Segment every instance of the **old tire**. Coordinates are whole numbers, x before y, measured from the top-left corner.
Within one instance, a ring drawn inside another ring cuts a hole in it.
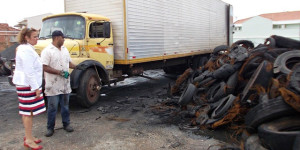
[[[272,70],[268,69],[271,68],[272,64],[271,63],[267,61],[263,61],[258,67],[253,74],[248,82],[246,86],[241,94],[241,102],[244,103],[247,101],[250,96],[251,95],[256,92],[255,91],[252,87],[259,85],[266,89],[271,81],[272,75],[273,77]]]
[[[221,101],[219,105],[214,110],[212,113],[211,118],[215,119],[225,116],[226,113],[230,108],[233,104],[234,101],[236,97],[233,95],[231,94],[225,97],[220,100]]]
[[[238,71],[237,71],[231,75],[226,82],[226,93],[227,95],[232,94],[235,92],[235,89],[238,82]]]
[[[98,100],[100,94],[100,90],[102,86],[102,84],[96,72],[93,68],[90,68],[85,71],[80,81],[79,86],[77,90],[77,101],[84,107],[89,107],[96,103]]]
[[[249,132],[255,131],[258,126],[266,122],[271,121],[278,118],[288,115],[297,114],[297,111],[294,109],[284,101],[282,97],[281,96],[274,99],[271,99],[265,102],[261,103],[260,103],[251,109],[250,110],[246,115],[245,118],[245,123],[247,128]]]
[[[229,48],[229,46],[225,45],[222,45],[215,47],[213,51],[214,56],[215,55],[219,55],[217,54],[222,51],[227,51]]]
[[[292,50],[294,51],[289,51],[282,54],[277,57],[274,63],[273,67],[273,71],[274,73],[278,73],[281,72],[285,74],[289,74],[291,71],[289,67],[288,69],[287,63],[291,60],[296,60],[297,63],[300,57],[300,50]]]
[[[252,41],[246,40],[239,40],[235,42],[231,45],[237,46],[235,45],[241,45],[247,49],[253,49],[254,47],[254,45]]]
[[[297,136],[294,142],[293,146],[293,150],[299,150],[300,148],[300,134],[298,135]]]
[[[293,69],[290,75],[290,81],[289,85],[292,89],[296,90],[300,95],[300,63],[297,63],[293,68]]]
[[[283,48],[299,49],[300,49],[300,41],[298,40],[293,39],[281,36],[275,35],[270,36],[276,41],[276,47]]]
[[[271,36],[270,38],[267,38],[264,43],[264,45],[265,45],[272,49],[276,47],[276,43],[275,38],[274,40]]]
[[[202,67],[208,62],[208,58],[205,56],[195,56],[192,60],[192,64],[191,68],[195,70],[195,69],[199,69],[199,67]]]
[[[282,149],[292,150],[295,141],[298,135],[300,135],[300,120],[299,116],[288,116],[290,117],[286,117],[275,120],[274,121],[263,124],[258,127],[258,135],[263,144],[264,145],[268,148],[274,150],[284,150]]]
[[[190,83],[189,85],[188,83],[188,85],[182,94],[178,102],[178,104],[182,105],[183,106],[187,105],[192,99],[195,92],[197,88],[195,87],[196,86]]]

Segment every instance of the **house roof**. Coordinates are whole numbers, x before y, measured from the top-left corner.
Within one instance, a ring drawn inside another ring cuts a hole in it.
[[[0,31],[19,31],[19,30],[9,26],[7,23],[0,23]]]
[[[269,19],[273,21],[285,21],[296,20],[300,20],[300,11],[289,11],[287,12],[270,13],[264,14],[259,15],[259,16]],[[234,24],[241,24],[246,21],[254,17],[250,17],[248,18],[242,19],[235,22]]]

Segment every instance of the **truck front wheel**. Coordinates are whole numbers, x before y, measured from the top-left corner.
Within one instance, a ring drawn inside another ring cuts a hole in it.
[[[92,67],[84,72],[83,77],[81,78],[77,92],[77,99],[80,104],[84,107],[89,107],[96,103],[98,100],[100,94],[100,90],[102,86],[101,80],[99,76],[98,76],[96,72]]]

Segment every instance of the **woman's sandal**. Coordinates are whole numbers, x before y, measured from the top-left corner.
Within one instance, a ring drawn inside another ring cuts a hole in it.
[[[40,139],[38,139],[34,141],[37,145],[38,144],[42,142],[42,140]],[[26,139],[26,138],[25,136],[24,139],[24,143]]]
[[[40,150],[44,148],[40,145],[39,144],[37,148],[34,148],[29,145],[24,141],[24,148],[27,149],[36,150]]]

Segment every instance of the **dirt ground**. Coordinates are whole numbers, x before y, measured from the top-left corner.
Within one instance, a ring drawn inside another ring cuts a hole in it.
[[[179,97],[175,97],[171,99],[167,97],[167,91],[169,83],[174,83],[176,79],[166,75],[160,70],[145,71],[145,76],[150,76],[154,79],[149,79],[141,77],[135,77],[127,79],[116,86],[108,87],[104,87],[98,103],[88,109],[79,106],[74,95],[71,96],[70,103],[70,112],[71,124],[74,128],[74,132],[68,133],[62,129],[61,116],[57,113],[55,132],[52,137],[45,137],[47,117],[45,113],[34,117],[34,121],[33,132],[35,136],[42,139],[41,145],[47,150],[66,149],[73,150],[77,149],[100,150],[162,150],[166,149],[211,150],[217,149],[221,146],[227,143],[231,143],[229,134],[224,131],[219,131],[201,130],[196,128],[192,128],[188,130],[180,128],[187,123],[180,114],[174,114],[173,112],[181,109],[175,104]],[[7,77],[0,77],[0,150],[23,149],[23,141],[24,131],[20,115],[18,115],[18,103],[15,88],[9,85],[7,81]]]

